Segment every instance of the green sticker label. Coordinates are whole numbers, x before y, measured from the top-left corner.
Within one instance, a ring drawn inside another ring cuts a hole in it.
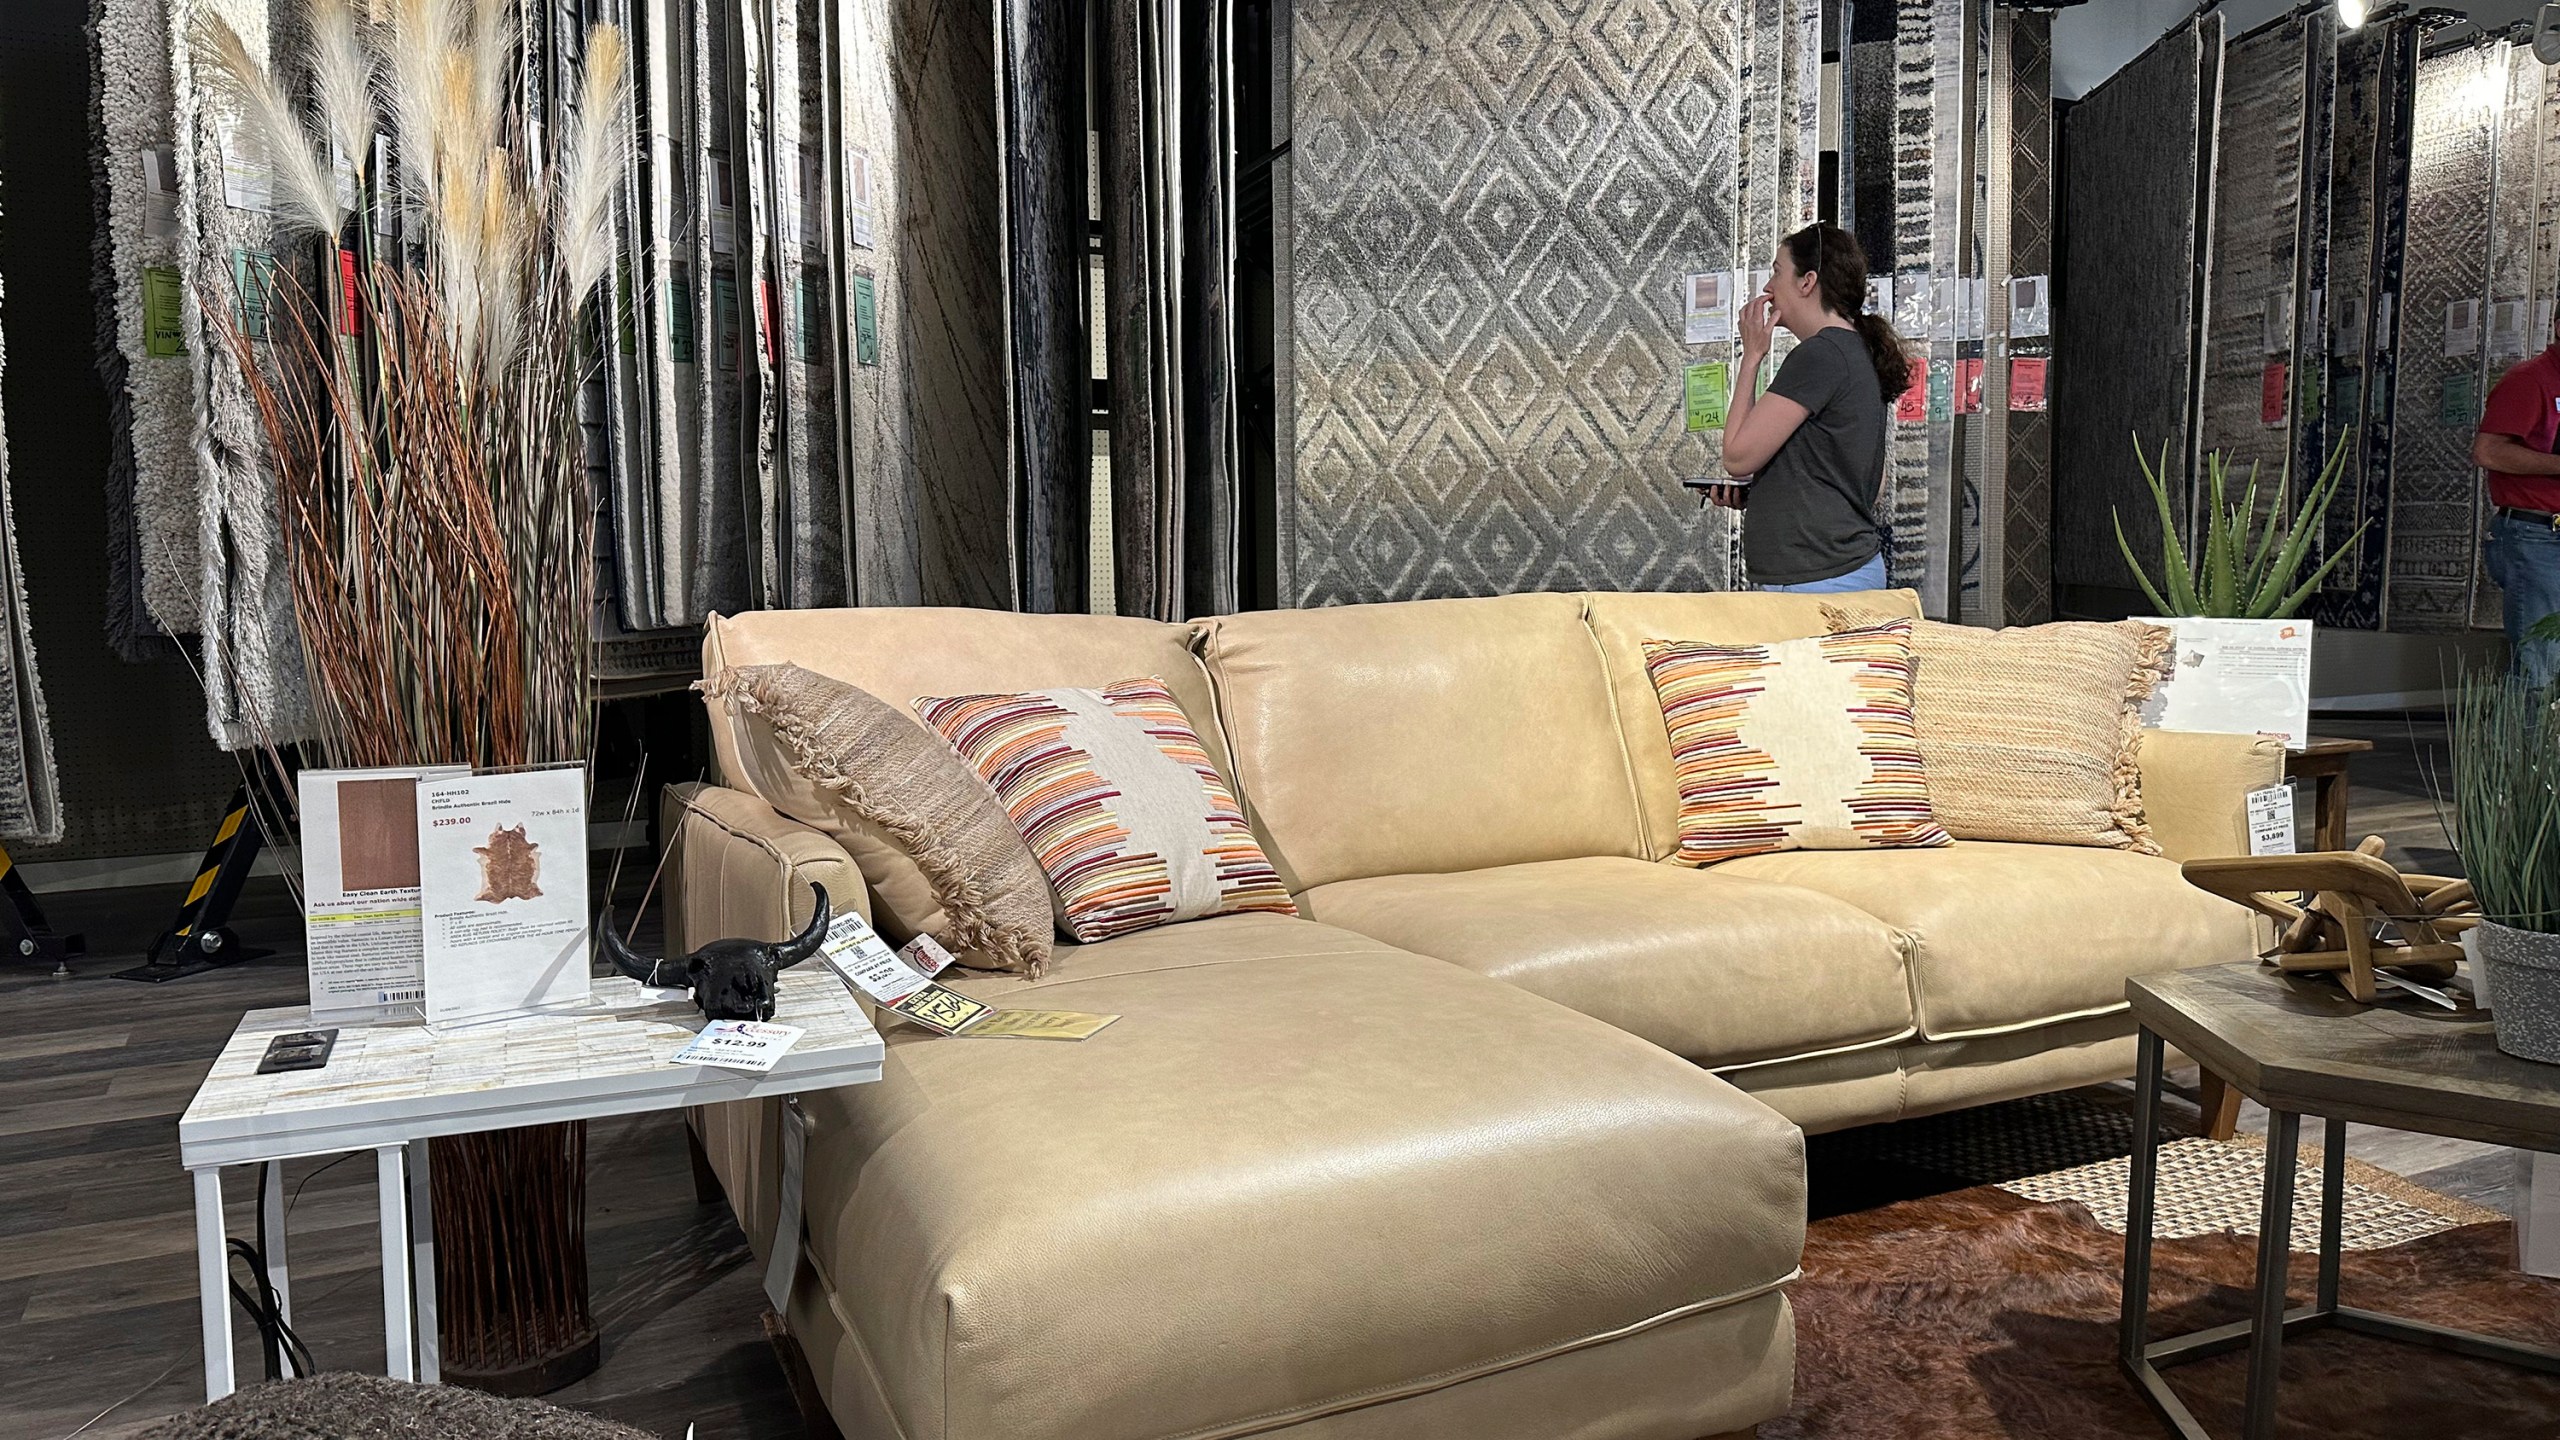
[[[672,267],[669,283],[668,343],[671,363],[688,365],[698,363],[694,289],[689,265],[679,262]]]
[[[805,266],[799,278],[794,346],[797,359],[803,363],[824,363],[827,357],[826,346],[821,343],[826,331],[827,299],[825,269],[818,266]]]
[[[1928,375],[1928,416],[1933,421],[1949,420],[1953,412],[1952,366],[1932,365]]]
[[[852,279],[856,358],[860,365],[878,365],[877,304],[873,276],[857,274]]]
[[[1725,422],[1730,388],[1730,372],[1726,361],[1689,363],[1684,369],[1684,403],[1686,430],[1691,433],[1701,433],[1721,429]]]
[[[233,251],[233,278],[236,301],[235,318],[243,334],[254,340],[268,339],[269,322],[275,290],[278,261],[272,253],[242,249]]]
[[[2345,420],[2352,421],[2358,418],[2361,404],[2361,374],[2357,372],[2344,372],[2335,377],[2333,407],[2336,414]]]
[[[178,270],[173,267],[152,266],[144,268],[144,325],[145,353],[148,358],[171,358],[186,355],[182,317],[182,283]]]
[[[2470,427],[2478,418],[2476,377],[2468,372],[2444,376],[2440,397],[2439,423],[2449,427]]]
[[[726,267],[715,268],[711,282],[712,320],[715,337],[715,364],[725,369],[734,369],[739,365],[741,342],[739,300],[735,275]]]

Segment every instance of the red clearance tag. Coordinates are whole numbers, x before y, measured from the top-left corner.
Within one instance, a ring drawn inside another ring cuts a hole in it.
[[[1897,401],[1896,418],[1899,423],[1912,424],[1924,423],[1927,418],[1927,378],[1928,360],[1924,357],[1913,357],[1910,361],[1910,382]]]
[[[338,254],[341,285],[341,334],[353,336],[359,333],[359,309],[357,291],[357,258],[352,250],[340,247]]]

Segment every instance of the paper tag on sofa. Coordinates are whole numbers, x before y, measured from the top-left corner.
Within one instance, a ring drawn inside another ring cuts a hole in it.
[[[2248,792],[2245,798],[2251,856],[2288,855],[2296,853],[2295,803],[2293,787],[2289,782]]]
[[[1017,1038],[1043,1040],[1082,1041],[1118,1020],[1118,1015],[1035,1009],[997,1009],[967,1029],[963,1038]]]
[[[846,984],[883,1006],[893,1006],[927,983],[859,914],[848,912],[833,917],[820,949],[821,958]]]
[[[993,1007],[937,984],[928,983],[888,1007],[889,1013],[945,1035],[956,1034],[994,1013]]]
[[[927,980],[935,979],[956,962],[951,953],[929,934],[919,933],[897,952],[919,976]]]

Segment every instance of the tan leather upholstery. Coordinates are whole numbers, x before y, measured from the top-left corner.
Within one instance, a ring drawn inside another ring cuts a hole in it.
[[[2132,1072],[2134,1022],[2128,1012],[2119,1011],[2057,1024],[1950,1041],[1916,1040],[1899,1045],[1721,1071],[1721,1076],[1814,1134],[2121,1079]]]
[[[2247,910],[2185,884],[2176,861],[2102,848],[1962,841],[1932,849],[1785,852],[1735,859],[1714,868],[1744,877],[1812,888],[1846,900],[1910,936],[1921,1034],[1934,1040],[2019,1028],[2121,1008],[2128,976],[2247,959],[2255,953],[2255,927]]]
[[[1546,859],[1641,852],[1637,819],[1606,684],[1575,595],[1526,595],[1242,614],[1203,622],[1201,643],[1233,751],[1240,795],[1293,891],[1373,875],[1454,871]]]
[[[1098,686],[1142,675],[1166,682],[1223,771],[1227,767],[1207,680],[1191,650],[1188,627],[1132,618],[1074,615],[1036,615],[954,608],[854,608],[761,611],[709,620],[703,646],[705,674],[733,665],[792,663],[862,688],[907,714],[916,695]],[[769,751],[760,749],[727,706],[709,701],[720,773],[729,784],[762,795],[785,814],[810,818],[823,810],[822,797]]]
[[[2284,752],[2280,742],[2256,736],[2147,730],[2143,734],[2139,760],[2145,809],[2155,839],[2170,860],[2250,854],[2244,800],[2247,792],[2279,783],[2283,776]]]
[[[810,1096],[811,1247],[903,1434],[962,1439],[1236,1434],[1442,1388],[1769,1295],[1797,1266],[1803,1205],[1798,1131],[1724,1083],[1616,1029],[1437,960],[1391,953],[1318,953],[1339,941],[1325,926],[1259,926],[1271,954],[1173,969],[1042,981],[1016,993],[1041,1004],[1123,1016],[1083,1044],[974,1042],[894,1029],[882,1083]],[[1221,918],[1183,929],[1241,928]]]
[[[1572,1007],[1710,1067],[1891,1042],[1914,1033],[1901,940],[1888,926],[1840,899],[1812,890],[1625,857],[1589,857],[1432,875],[1383,876],[1324,885],[1300,897],[1307,917],[1461,965]]]
[[[1594,592],[1585,596],[1588,624],[1601,652],[1635,784],[1645,838],[1644,858],[1660,859],[1674,852],[1677,838],[1678,789],[1659,700],[1646,668],[1642,647],[1648,639],[1694,640],[1725,644],[1765,643],[1827,633],[1823,607],[1828,602],[1880,614],[1918,616],[1917,595],[1908,589],[1843,595],[1813,595],[1778,592],[1647,593]]]

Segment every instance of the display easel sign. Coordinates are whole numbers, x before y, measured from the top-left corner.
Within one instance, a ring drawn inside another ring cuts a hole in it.
[[[2297,750],[2307,741],[2314,624],[2300,619],[2271,620],[2134,617],[2172,630],[2176,660],[2172,672],[2142,709],[2145,727],[2169,730],[2274,735]]]
[[[425,1015],[430,1024],[499,1018],[585,1003],[589,996],[589,925],[584,766],[568,765],[425,780],[418,787],[417,826],[423,919]]]
[[[424,993],[418,791],[421,780],[469,774],[465,766],[302,771],[296,783],[300,821],[310,1008],[313,1020],[358,1023],[418,1014]]]

